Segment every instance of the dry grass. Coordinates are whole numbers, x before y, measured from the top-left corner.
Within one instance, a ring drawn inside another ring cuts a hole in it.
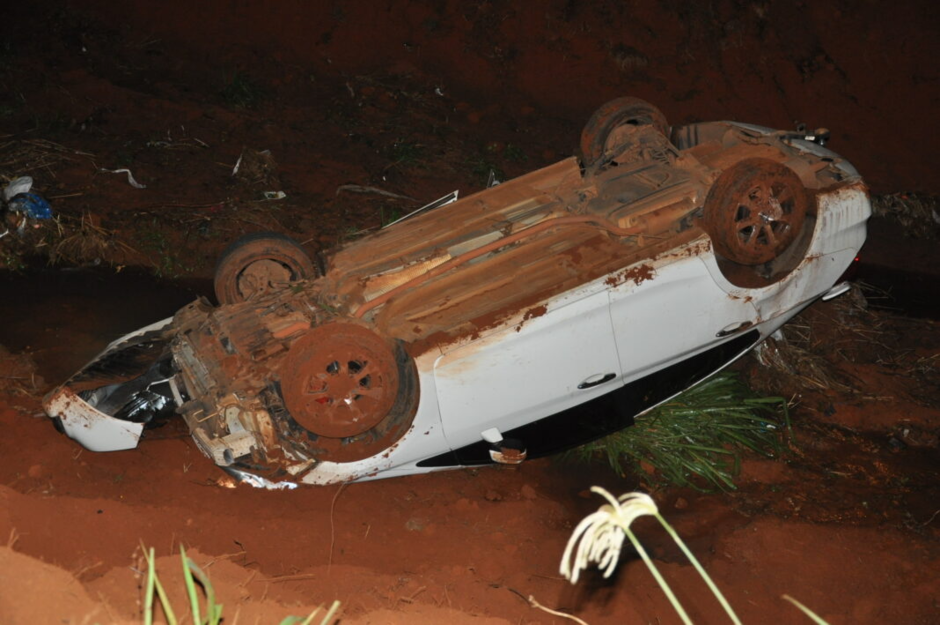
[[[16,139],[0,142],[0,181],[4,185],[11,180],[22,175],[34,175],[39,171],[45,171],[51,179],[56,177],[55,169],[63,163],[80,158],[93,158],[93,154],[72,149],[51,141],[43,139]]]
[[[114,265],[117,259],[140,255],[137,250],[120,240],[115,232],[102,227],[92,215],[84,214],[78,219],[62,215],[55,219],[57,231],[48,253],[51,263],[64,262],[74,264],[97,262],[103,259]]]
[[[36,397],[40,395],[45,385],[43,378],[36,373],[36,365],[28,355],[22,354],[12,354],[4,347],[0,345],[0,393],[23,396]]]
[[[842,380],[835,372],[830,362],[810,349],[788,339],[787,332],[783,331],[766,340],[755,352],[756,359],[763,365],[772,369],[777,373],[788,378],[798,387],[819,390],[829,389],[844,393],[852,393],[856,390],[852,385]]]
[[[905,230],[908,234],[916,238],[936,239],[940,237],[940,197],[926,194],[910,193],[895,193],[886,195],[874,196],[872,200],[873,215],[897,221]]]
[[[828,303],[815,305],[794,319],[753,352],[755,357],[769,374],[752,378],[764,391],[789,395],[806,390],[833,391],[854,396],[859,399],[877,399],[868,393],[867,385],[847,372],[843,364],[874,365],[880,373],[914,380],[918,385],[911,391],[913,400],[922,405],[936,405],[940,394],[940,354],[932,353],[909,340],[908,334],[916,327],[929,334],[936,322],[926,319],[903,318],[903,325],[899,325],[900,318],[887,311],[873,308],[879,300],[890,301],[890,295],[869,285],[854,285],[847,295]]]
[[[886,352],[892,351],[884,342],[887,333],[885,316],[869,308],[868,298],[859,285],[854,285],[848,294],[824,306],[816,306],[797,317],[768,339],[753,352],[759,363],[774,371],[775,382],[770,388],[776,392],[790,391],[794,389],[831,390],[855,395],[860,392],[858,382],[837,367],[835,362],[855,360],[860,352],[879,345]],[[821,335],[817,328],[823,320],[823,326],[838,329],[836,335]],[[871,297],[878,297],[880,293],[872,289]]]

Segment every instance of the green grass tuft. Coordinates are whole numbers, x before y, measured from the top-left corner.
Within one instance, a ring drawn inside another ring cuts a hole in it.
[[[739,472],[742,452],[746,449],[767,457],[779,457],[785,449],[785,436],[790,430],[787,402],[781,397],[762,397],[750,389],[732,373],[724,372],[687,391],[636,419],[634,426],[569,452],[569,456],[585,461],[603,459],[619,474],[624,475],[627,470],[642,471],[641,463],[651,465],[656,471],[650,478],[654,486],[668,484],[693,488],[703,492],[735,489],[734,478]]]
[[[262,86],[249,76],[236,70],[229,74],[223,75],[222,86],[219,94],[225,104],[233,108],[248,109],[256,108],[268,95]]]
[[[216,602],[215,592],[208,577],[196,563],[186,555],[185,549],[181,545],[180,554],[192,622],[198,625],[221,625],[224,621],[222,604]],[[178,625],[183,619],[178,620],[163,586],[158,577],[155,566],[156,559],[153,547],[148,549],[142,546],[148,566],[144,589],[144,608],[143,619],[144,625],[152,625],[157,602],[161,605],[167,625]],[[316,616],[320,613],[321,607],[317,607],[307,617],[289,616],[280,621],[280,625],[312,625]],[[337,617],[340,607],[340,601],[334,601],[323,617],[317,621],[317,625],[332,625]],[[200,594],[205,598],[205,615],[203,616],[200,604]]]

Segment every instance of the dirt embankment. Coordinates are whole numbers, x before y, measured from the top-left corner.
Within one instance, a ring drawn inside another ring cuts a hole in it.
[[[289,3],[207,1],[198,3],[144,1],[117,5],[96,0],[44,0],[14,7],[9,21],[30,26],[12,31],[0,51],[0,135],[0,179],[32,174],[36,190],[50,200],[60,223],[5,240],[0,266],[13,268],[33,254],[66,264],[144,265],[165,276],[210,275],[223,247],[241,233],[268,229],[291,234],[312,251],[329,248],[457,188],[465,195],[482,187],[491,171],[504,180],[572,155],[583,123],[600,103],[626,94],[644,97],[661,107],[672,123],[729,118],[782,128],[829,126],[832,147],[855,163],[876,192],[936,192],[933,117],[939,94],[935,4],[736,2],[461,3],[355,2]],[[257,168],[231,176],[235,163],[253,157]],[[144,188],[132,186],[120,169],[129,169]]]
[[[605,100],[632,94],[659,104],[673,123],[731,118],[780,128],[828,126],[833,132],[833,147],[855,163],[877,191],[940,191],[934,175],[936,131],[934,115],[940,96],[938,71],[940,11],[934,2],[870,2],[714,1],[703,3],[642,1],[481,3],[392,1],[378,6],[371,1],[274,4],[258,0],[236,3],[226,0],[190,3],[147,0],[118,6],[103,0],[73,0],[70,4],[113,26],[150,33],[181,49],[209,56],[214,64],[242,64],[247,68],[270,62],[348,76],[376,73],[418,73],[445,92],[456,94],[483,109],[473,116],[515,116],[519,107],[532,106],[540,115],[561,116],[580,124]]]
[[[574,526],[602,503],[585,489],[597,483],[619,494],[642,485],[644,475],[616,476],[603,468],[544,459],[514,467],[490,467],[335,487],[272,492],[236,486],[197,450],[180,422],[149,431],[137,450],[95,455],[55,432],[40,412],[32,367],[20,357],[0,354],[0,534],[0,622],[139,622],[142,544],[157,548],[159,569],[177,607],[185,604],[177,554],[181,544],[210,575],[229,618],[266,624],[338,599],[344,604],[343,624],[559,624],[569,622],[529,607],[526,598],[578,615],[588,623],[679,622],[637,555],[627,552],[610,581],[591,571],[574,587],[557,574],[561,553]],[[928,625],[935,621],[940,559],[937,456],[940,413],[935,356],[940,346],[938,323],[875,313],[839,300],[816,306],[795,321],[794,346],[823,346],[795,361],[797,375],[786,376],[747,360],[741,371],[755,383],[793,398],[794,441],[785,461],[747,458],[736,492],[705,495],[688,489],[666,488],[653,492],[656,502],[706,566],[745,622],[803,624],[808,620],[780,598],[785,592],[810,606],[833,625],[893,622]],[[703,624],[725,619],[690,565],[652,520],[644,519],[634,528],[695,620]],[[829,389],[819,390],[818,379],[828,380]]]

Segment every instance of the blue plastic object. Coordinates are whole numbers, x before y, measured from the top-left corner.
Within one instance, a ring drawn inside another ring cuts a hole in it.
[[[20,193],[12,198],[8,204],[10,210],[24,213],[29,217],[35,219],[49,219],[53,215],[51,207],[46,199],[35,193]]]

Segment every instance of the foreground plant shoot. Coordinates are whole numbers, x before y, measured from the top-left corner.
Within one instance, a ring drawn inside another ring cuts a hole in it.
[[[601,487],[593,486],[591,491],[604,497],[608,502],[579,523],[568,542],[560,566],[560,573],[574,584],[578,581],[580,571],[587,568],[591,563],[597,563],[605,578],[609,578],[617,567],[625,536],[628,538],[684,623],[690,625],[692,621],[631,528],[632,522],[643,516],[652,516],[657,520],[690,561],[733,623],[740,625],[741,621],[716,585],[672,526],[659,514],[658,507],[649,495],[639,492],[626,493],[617,498]],[[817,624],[826,625],[824,621],[805,606],[785,594],[783,598],[795,605]]]
[[[190,605],[193,623],[200,625],[220,625],[223,621],[223,607],[221,603],[217,603],[214,590],[208,577],[194,561],[186,555],[185,549],[181,546],[180,553],[187,595]],[[154,614],[156,607],[154,597],[156,593],[168,625],[175,625],[186,620],[185,616],[178,620],[164,588],[157,575],[155,565],[155,554],[153,548],[143,549],[148,565],[145,587],[143,620],[145,625],[151,625],[154,621]],[[317,607],[306,617],[288,616],[281,621],[279,625],[311,625],[321,608]],[[316,625],[329,625],[334,622],[340,607],[339,601],[334,601],[330,608]],[[203,618],[197,584],[205,596],[205,614]]]
[[[603,488],[595,486],[590,489],[610,502],[580,522],[568,543],[561,562],[560,572],[573,583],[577,582],[580,571],[595,561],[604,571],[604,578],[610,577],[617,565],[622,547],[624,535],[628,537],[684,623],[688,624],[692,622],[665,580],[630,527],[637,518],[644,516],[652,516],[658,520],[694,566],[734,623],[740,625],[740,621],[720,591],[688,548],[668,522],[661,516],[655,503],[649,495],[637,492],[624,494],[617,499]]]

